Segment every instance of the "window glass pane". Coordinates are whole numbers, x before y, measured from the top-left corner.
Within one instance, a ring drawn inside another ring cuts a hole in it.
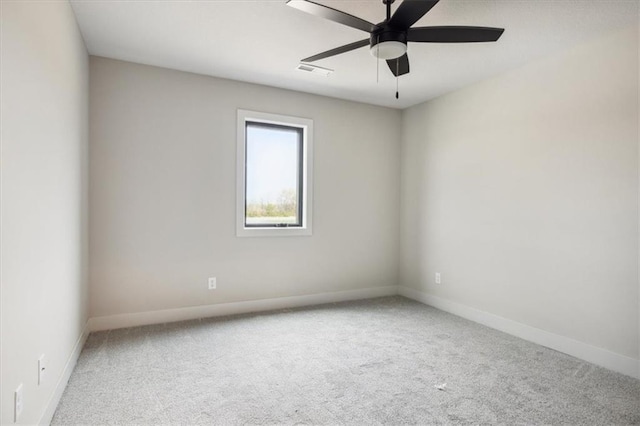
[[[250,226],[300,226],[300,169],[301,129],[290,127],[256,123],[247,123],[246,130],[246,208],[245,225]]]

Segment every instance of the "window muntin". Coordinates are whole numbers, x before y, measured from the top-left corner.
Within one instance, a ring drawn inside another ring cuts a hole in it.
[[[240,237],[283,236],[312,236],[313,154],[313,120],[309,119],[239,109],[237,124],[237,186],[236,235]],[[281,183],[280,192],[287,190],[278,200],[278,185],[265,184],[265,180],[259,177],[264,173],[279,168],[288,170],[282,172],[282,176],[273,180]],[[267,150],[283,154],[280,159],[262,155],[260,150]],[[275,137],[279,142],[271,144],[268,139],[257,137],[261,132]],[[283,215],[274,216],[274,210],[288,202],[296,205],[284,208],[280,211]],[[258,208],[270,209],[268,213]],[[263,160],[256,163],[256,159]]]

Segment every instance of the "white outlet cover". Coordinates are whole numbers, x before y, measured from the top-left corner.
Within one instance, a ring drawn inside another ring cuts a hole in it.
[[[439,273],[435,273],[435,280],[436,284],[440,284],[441,282],[441,274]]]
[[[208,287],[211,291],[212,290],[217,288],[217,281],[216,277],[210,277],[208,281]]]
[[[45,362],[45,355],[43,354],[39,357],[38,362],[38,385],[40,385],[43,383],[45,375],[45,371],[46,367]]]
[[[14,394],[14,422],[17,422],[23,410],[23,387],[22,382],[15,391]]]

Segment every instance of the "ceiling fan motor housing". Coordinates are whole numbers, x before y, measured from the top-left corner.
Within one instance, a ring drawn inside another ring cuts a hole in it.
[[[372,55],[378,58],[387,60],[397,58],[405,54],[407,50],[407,32],[402,30],[395,29],[384,23],[382,23],[377,25],[378,28],[371,32],[370,41],[370,51]]]

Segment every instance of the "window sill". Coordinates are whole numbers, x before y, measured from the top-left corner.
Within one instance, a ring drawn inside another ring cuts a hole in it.
[[[237,228],[237,232],[236,233],[237,237],[283,237],[306,236],[312,236],[312,229],[307,227],[302,228],[298,227],[294,228],[290,227],[253,227],[247,228],[243,226]]]

